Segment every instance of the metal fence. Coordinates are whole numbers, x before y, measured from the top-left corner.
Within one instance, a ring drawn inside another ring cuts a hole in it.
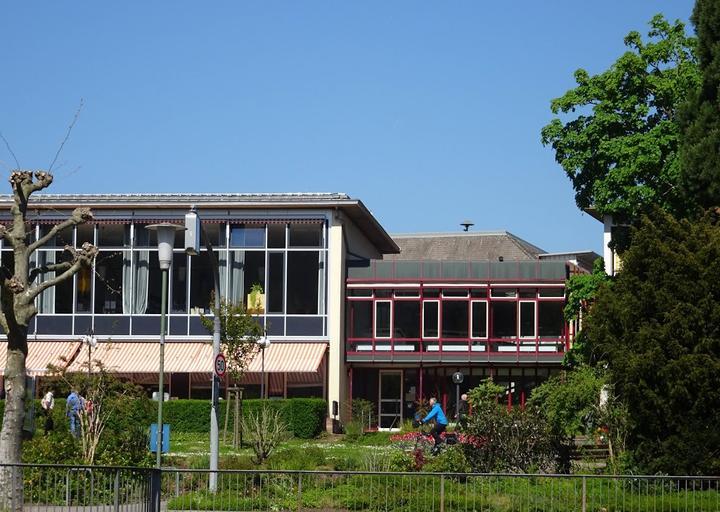
[[[163,510],[195,511],[208,510],[241,511],[449,511],[583,511],[603,512],[620,511],[720,511],[720,477],[605,476],[432,473],[381,473],[375,472],[222,470],[217,472],[217,490],[209,492],[209,470],[168,469],[158,470],[127,468],[18,465],[14,469],[21,472],[24,482],[24,510],[150,511]]]

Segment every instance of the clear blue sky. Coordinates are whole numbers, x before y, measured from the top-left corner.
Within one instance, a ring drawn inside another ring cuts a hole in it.
[[[573,85],[572,74],[578,66],[599,73],[623,52],[622,37],[633,28],[644,32],[654,13],[687,20],[694,4],[691,0],[646,0],[481,2],[475,0],[450,2],[313,2],[287,1],[167,2],[7,2],[0,12],[0,126],[23,167],[47,168],[82,97],[86,101],[81,116],[60,158],[53,193],[186,192],[277,192],[300,191],[344,192],[363,200],[389,232],[458,231],[461,219],[473,219],[476,230],[508,230],[549,251],[601,249],[601,224],[576,209],[571,186],[549,149],[541,146],[539,130],[551,117],[548,103]],[[0,173],[14,166],[11,155],[0,144]]]

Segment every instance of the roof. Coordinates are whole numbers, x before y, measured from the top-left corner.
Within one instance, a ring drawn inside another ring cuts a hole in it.
[[[149,194],[33,194],[28,209],[39,210],[71,209],[80,206],[90,207],[95,210],[114,209],[149,209],[157,211],[160,207],[184,211],[195,205],[198,209],[248,209],[294,210],[313,209],[336,209],[342,211],[365,235],[377,248],[382,253],[397,253],[399,248],[374,216],[360,200],[352,198],[344,193],[165,193]],[[13,199],[11,195],[0,195],[0,209],[9,207]]]
[[[400,248],[400,253],[383,258],[391,261],[408,260],[455,260],[478,261],[497,261],[501,256],[504,261],[537,260],[545,251],[507,231],[491,231],[487,232],[437,233],[402,234],[391,235]]]

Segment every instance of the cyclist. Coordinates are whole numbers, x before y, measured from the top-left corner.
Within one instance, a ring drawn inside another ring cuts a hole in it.
[[[429,399],[429,403],[431,409],[427,415],[419,422],[422,424],[435,419],[435,424],[430,433],[434,440],[434,446],[431,453],[435,454],[439,453],[441,441],[442,443],[441,434],[447,429],[448,421],[440,405],[434,397]]]

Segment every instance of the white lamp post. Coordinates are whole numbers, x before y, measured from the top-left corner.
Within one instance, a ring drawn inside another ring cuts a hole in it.
[[[156,231],[158,244],[158,258],[162,276],[161,305],[161,312],[159,378],[158,416],[157,429],[156,464],[158,470],[161,466],[162,435],[163,429],[163,418],[164,384],[164,353],[166,322],[166,316],[168,293],[168,271],[172,264],[174,239],[176,231],[185,230],[184,226],[177,225],[169,223],[162,223],[145,226],[149,231]]]
[[[92,349],[97,346],[97,338],[95,337],[93,329],[90,329],[87,334],[82,337],[82,343],[88,347],[88,376],[90,377],[92,373],[92,366],[91,353]]]
[[[264,337],[259,338],[257,342],[260,348],[261,352],[261,395],[260,399],[266,398],[265,395],[265,358],[264,351],[271,345],[270,339],[266,336],[262,336]]]

